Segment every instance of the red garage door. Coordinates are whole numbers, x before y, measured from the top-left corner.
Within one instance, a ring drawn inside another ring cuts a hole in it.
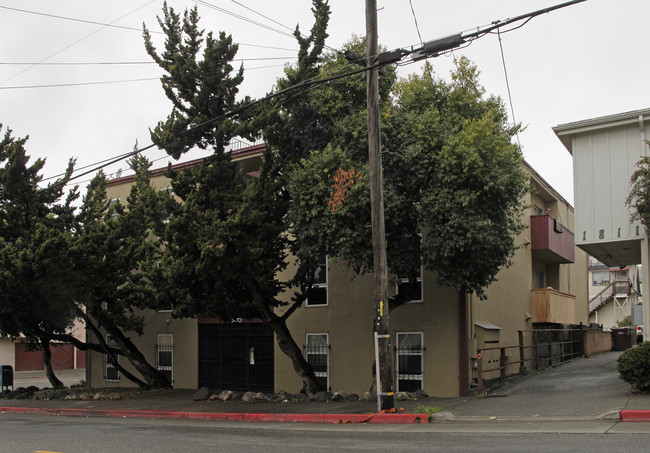
[[[40,370],[44,369],[43,360],[43,355],[42,351],[28,351],[26,345],[21,343],[15,343],[15,371],[21,371]],[[67,369],[74,369],[74,347],[70,344],[51,344],[52,356],[52,366],[54,370]]]

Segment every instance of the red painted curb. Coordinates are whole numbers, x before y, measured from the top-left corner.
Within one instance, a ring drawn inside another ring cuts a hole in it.
[[[650,410],[620,410],[621,421],[630,422],[650,422]]]
[[[216,413],[161,411],[129,410],[62,409],[9,407],[0,407],[0,413],[14,413],[44,415],[54,415],[96,417],[171,419],[180,419],[222,421],[280,422],[301,423],[328,423],[343,424],[358,423],[381,424],[395,424],[430,423],[426,414],[390,414],[384,413],[365,415],[367,414],[293,414],[271,413]]]

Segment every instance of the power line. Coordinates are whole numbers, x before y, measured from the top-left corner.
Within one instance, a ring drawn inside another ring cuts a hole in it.
[[[87,35],[68,45],[56,52],[48,56],[36,63],[6,79],[0,82],[0,86],[1,85],[18,76],[58,54],[82,41],[95,34],[107,27],[135,12],[153,2],[155,0],[152,0],[124,15],[116,19],[109,24],[104,25],[98,29]]]
[[[0,6],[0,10],[1,9],[11,10],[19,12],[26,13],[48,17],[65,20],[102,26],[102,28],[108,27],[133,31],[137,31],[142,32],[142,29],[133,27],[124,26],[116,25],[113,23],[105,23],[94,21],[70,17],[57,15],[34,11],[15,8],[4,6]],[[161,31],[155,31],[152,33],[161,34],[165,33]]]
[[[278,29],[262,23],[251,19],[247,17],[233,12],[226,9],[207,2],[203,0],[196,0],[196,3],[223,13],[230,16],[252,24],[266,29],[289,37],[293,37],[293,33],[288,33]]]
[[[414,20],[417,33],[420,40],[420,44],[422,45],[424,44],[421,36],[420,32],[416,15],[413,7],[412,0],[409,0],[409,2],[412,14]]]
[[[32,65],[36,64],[54,66],[72,66],[95,65],[156,65],[157,63],[153,61],[129,61],[125,62],[46,62],[42,63],[26,62],[0,62],[0,65]],[[282,56],[280,57],[263,57],[241,58],[235,58],[231,61],[235,62],[254,61],[277,60],[289,60],[295,58],[294,56]]]
[[[312,78],[291,86],[239,107],[223,114],[210,119],[182,131],[179,135],[183,135],[217,121],[234,116],[263,102],[301,88],[312,89],[336,80],[362,73],[366,71],[380,67],[382,65],[376,64],[374,65],[332,76],[322,79]],[[121,161],[152,148],[157,145],[151,144],[145,147],[140,148],[106,161],[86,171],[60,182],[61,184],[66,185],[71,181],[78,179],[84,176],[102,169],[108,166]],[[56,178],[57,176],[44,179],[47,180]]]
[[[498,34],[498,38],[501,55],[506,84],[510,107],[514,124],[517,124],[514,110],[513,105],[512,98],[509,81],[507,69],[502,43],[501,37],[501,33],[499,33],[499,29],[497,29]],[[516,135],[520,150],[521,150],[521,144],[518,131]]]
[[[245,5],[240,2],[235,0],[230,0],[234,3],[260,16],[292,32],[292,37],[293,35],[294,29],[283,24]],[[323,46],[333,52],[338,52],[338,50],[326,45]],[[301,38],[305,36],[301,34]]]
[[[0,90],[21,89],[51,88],[71,87],[84,86],[102,85],[111,84],[126,83],[159,80],[161,77],[157,77],[153,78],[148,78],[130,79],[110,81],[84,82],[39,85],[11,86],[4,87],[0,86]]]

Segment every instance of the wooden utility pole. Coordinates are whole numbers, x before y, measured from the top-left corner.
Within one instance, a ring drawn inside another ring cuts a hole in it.
[[[381,151],[379,107],[378,72],[376,68],[367,71],[367,101],[369,164],[371,199],[372,234],[374,265],[376,318],[374,325],[374,331],[378,362],[376,363],[378,379],[377,391],[381,409],[394,409],[393,380],[390,354],[389,309],[387,295],[388,281],[384,213],[383,184]],[[377,12],[376,0],[366,0],[366,22],[367,66],[371,67],[375,64],[378,53]]]

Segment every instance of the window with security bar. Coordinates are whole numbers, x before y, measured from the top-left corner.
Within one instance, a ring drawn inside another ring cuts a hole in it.
[[[305,349],[307,362],[311,365],[320,387],[323,389],[329,390],[329,352],[330,348],[329,341],[329,335],[326,333],[308,333],[306,336],[306,342]]]
[[[420,266],[416,271],[415,279],[413,280],[406,277],[400,277],[397,286],[397,293],[405,295],[408,301],[407,303],[421,302],[423,301],[422,272],[422,267]]]
[[[314,270],[314,282],[311,289],[309,290],[306,305],[307,307],[316,306],[324,306],[328,305],[328,281],[327,258],[326,252],[323,250],[319,256],[318,264]]]
[[[166,377],[169,383],[173,385],[173,334],[158,334],[157,347],[157,370]]]
[[[422,332],[404,332],[397,333],[396,358],[397,364],[396,368],[397,380],[397,391],[412,392],[419,390],[423,390],[423,358],[424,352]]]
[[[118,370],[109,359],[106,353],[104,357],[105,363],[105,380],[109,382],[119,382],[119,372]],[[118,349],[118,345],[111,335],[106,334],[106,343],[108,347],[114,349]],[[116,354],[115,357],[119,364],[119,355]]]

